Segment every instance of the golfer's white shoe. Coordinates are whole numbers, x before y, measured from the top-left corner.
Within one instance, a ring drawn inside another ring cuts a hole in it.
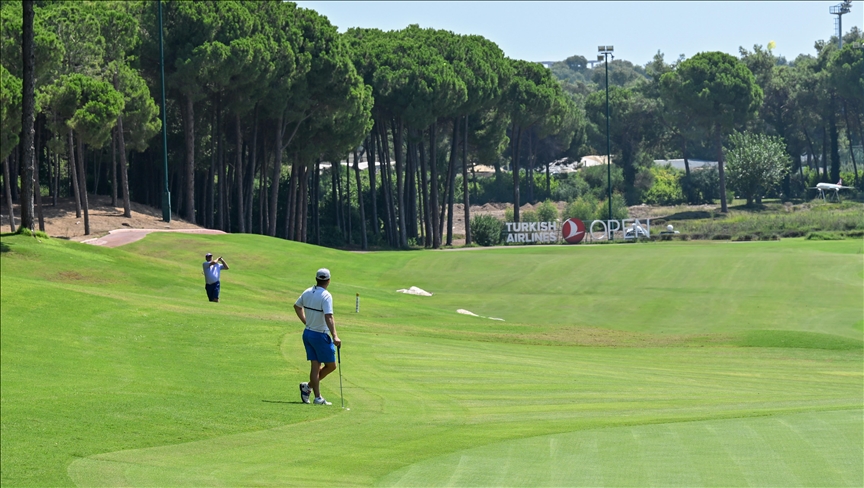
[[[309,387],[307,382],[303,382],[299,384],[301,401],[306,404],[310,403],[310,398],[311,390]]]
[[[332,405],[332,403],[326,400],[322,397],[318,397],[313,400],[315,405]]]

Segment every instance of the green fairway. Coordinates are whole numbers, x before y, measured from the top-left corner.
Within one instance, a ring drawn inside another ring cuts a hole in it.
[[[155,234],[118,250],[19,236],[3,236],[0,348],[2,419],[2,486],[359,485],[408,486],[859,486],[864,485],[864,244],[861,240],[819,241],[662,243],[590,246],[529,246],[487,250],[350,253],[251,235],[206,236]],[[332,407],[301,405],[296,384],[309,377],[293,301],[312,281],[316,268],[331,268],[347,410],[339,409],[339,382],[335,373],[321,385]],[[224,256],[232,268],[223,274],[222,303],[207,303],[200,266],[205,251]],[[430,298],[394,292],[414,285],[434,293]],[[503,321],[457,314],[457,308]],[[354,294],[361,295],[361,314],[354,314]]]

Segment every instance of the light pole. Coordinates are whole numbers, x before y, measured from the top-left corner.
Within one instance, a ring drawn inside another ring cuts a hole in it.
[[[851,0],[844,0],[843,3],[829,7],[829,14],[836,15],[835,24],[838,40],[838,49],[842,49],[843,45],[842,34],[842,15],[851,12]]]
[[[162,118],[163,148],[164,178],[164,188],[162,202],[162,207],[163,221],[170,224],[171,218],[171,209],[168,174],[167,153],[167,128],[166,113],[165,90],[164,64],[163,41],[162,6],[162,0],[157,0],[158,9],[159,31],[159,49],[160,61]]]
[[[610,126],[609,91],[609,85],[608,68],[610,55],[614,59],[612,53],[615,47],[610,45],[608,46],[598,46],[598,61],[604,61],[605,68],[606,88],[606,124],[607,146],[607,175],[608,197],[608,220],[612,221],[612,199],[611,176],[611,149]],[[612,240],[614,235],[609,231],[609,239]]]

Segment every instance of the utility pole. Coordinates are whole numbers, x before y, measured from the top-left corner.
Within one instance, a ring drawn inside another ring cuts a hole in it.
[[[165,89],[164,61],[163,40],[162,0],[157,0],[158,10],[159,32],[159,45],[160,65],[161,87],[162,122],[163,144],[163,157],[164,175],[162,205],[163,222],[170,223],[171,219],[171,205],[168,174],[167,149],[167,127],[166,112]]]

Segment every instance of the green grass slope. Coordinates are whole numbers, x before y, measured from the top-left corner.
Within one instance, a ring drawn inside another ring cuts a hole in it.
[[[2,423],[0,481],[4,486],[123,485],[451,485],[862,485],[864,438],[862,432],[864,247],[860,241],[733,243],[660,243],[626,246],[533,247],[449,252],[349,253],[251,235],[202,236],[157,234],[117,250],[20,236],[4,236],[0,245],[0,350]],[[339,409],[338,376],[324,380],[324,394],[336,405],[326,408],[300,404],[295,385],[309,374],[292,303],[322,265],[332,269],[337,322],[343,342],[343,381],[347,410]],[[223,274],[222,304],[207,303],[199,265],[206,250],[225,257],[232,268]],[[434,293],[430,298],[394,293],[413,284]],[[457,314],[461,308],[502,321]],[[361,314],[353,314],[355,293],[361,294]]]

